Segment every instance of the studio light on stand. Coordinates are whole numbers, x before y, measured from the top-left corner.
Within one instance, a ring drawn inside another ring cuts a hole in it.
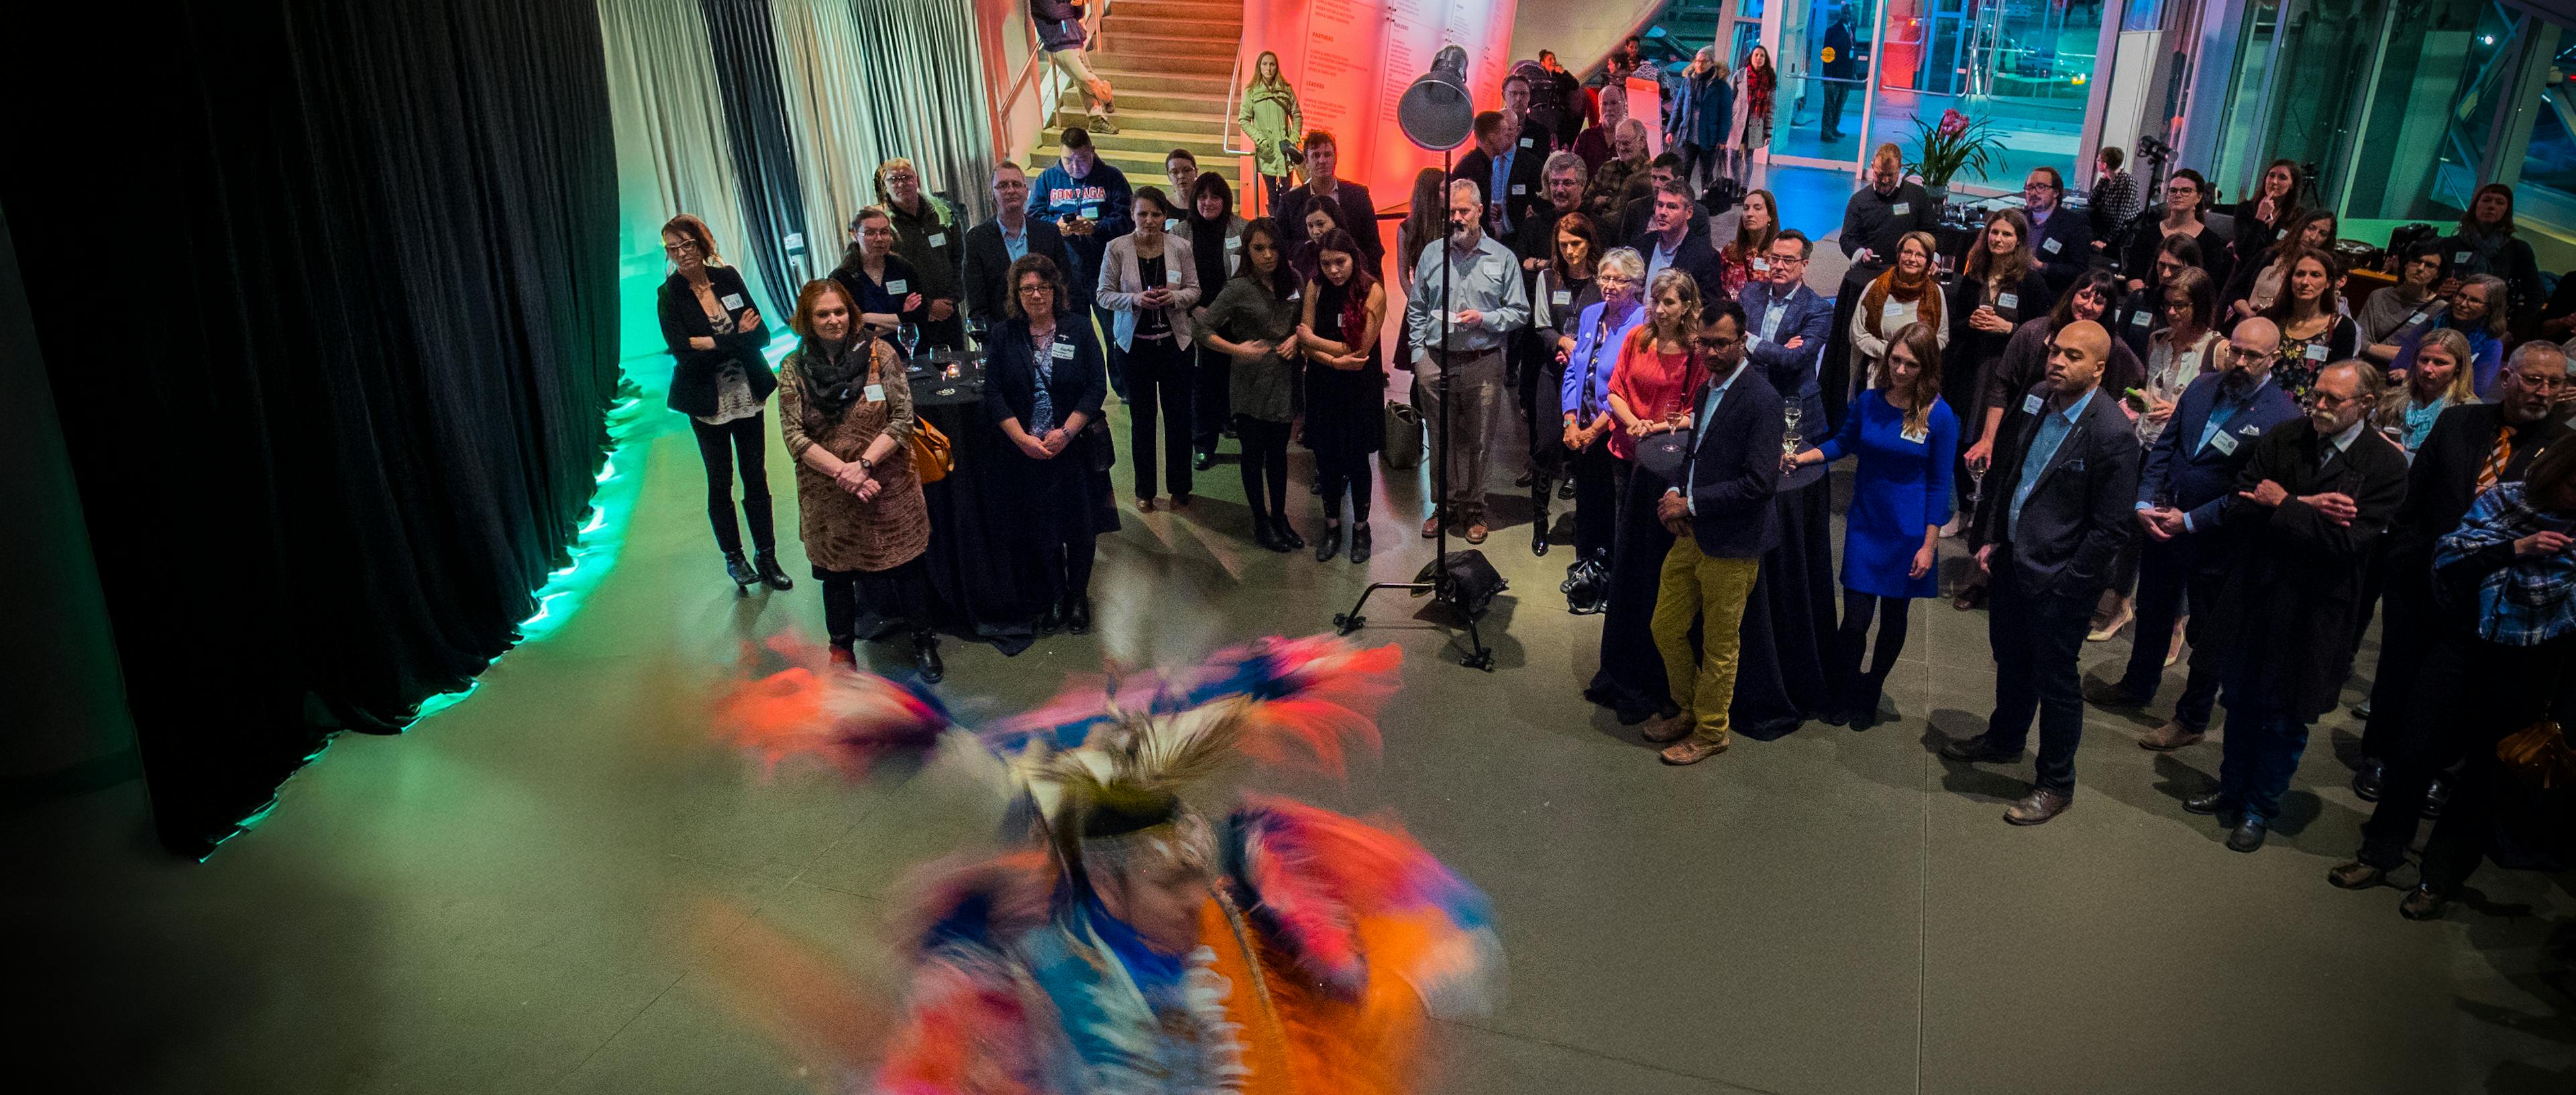
[[[1442,367],[1437,386],[1441,396],[1434,475],[1435,513],[1439,515],[1435,559],[1412,581],[1370,583],[1348,612],[1333,617],[1338,633],[1346,636],[1367,623],[1360,611],[1371,595],[1381,590],[1404,590],[1418,595],[1429,594],[1450,605],[1465,622],[1469,646],[1461,664],[1492,672],[1493,653],[1481,640],[1478,621],[1505,583],[1480,551],[1470,548],[1452,554],[1447,548],[1450,461],[1453,370],[1451,366],[1449,331],[1455,311],[1451,290],[1455,264],[1445,235],[1433,244],[1443,252],[1440,292],[1440,335],[1436,351]],[[1407,89],[1398,103],[1398,124],[1417,147],[1443,153],[1443,177],[1451,173],[1454,149],[1471,136],[1475,114],[1466,83],[1467,53],[1453,44],[1437,53],[1428,71]],[[1445,211],[1447,189],[1442,190]]]

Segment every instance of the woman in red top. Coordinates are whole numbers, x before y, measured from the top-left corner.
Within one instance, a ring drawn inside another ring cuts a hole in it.
[[[1608,438],[1616,466],[1620,502],[1598,671],[1583,694],[1594,703],[1613,708],[1624,725],[1675,712],[1650,627],[1659,587],[1661,566],[1675,538],[1656,518],[1656,506],[1671,481],[1648,460],[1639,460],[1639,446],[1646,438],[1690,427],[1691,397],[1708,372],[1691,351],[1703,305],[1698,284],[1687,272],[1669,267],[1652,279],[1648,319],[1623,344],[1610,384],[1609,406],[1617,425]]]

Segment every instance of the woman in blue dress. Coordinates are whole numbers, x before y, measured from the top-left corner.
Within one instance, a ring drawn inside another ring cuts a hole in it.
[[[1857,454],[1859,461],[1847,514],[1842,577],[1844,604],[1831,671],[1834,682],[1833,708],[1820,714],[1826,721],[1864,731],[1877,723],[1881,691],[1906,639],[1910,600],[1938,596],[1935,568],[1940,527],[1949,520],[1952,466],[1958,438],[1958,420],[1939,394],[1941,350],[1934,328],[1914,322],[1891,338],[1877,387],[1863,394],[1837,434],[1820,445],[1783,458],[1790,467],[1818,464]],[[1860,664],[1873,612],[1880,620],[1877,644],[1865,673]]]

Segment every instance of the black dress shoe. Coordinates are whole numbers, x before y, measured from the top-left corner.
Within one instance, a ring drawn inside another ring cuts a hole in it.
[[[2022,755],[2022,750],[2003,751],[1995,749],[1990,745],[1985,735],[1953,740],[1941,746],[1940,755],[1949,760],[1972,763],[2002,763],[2018,761]]]
[[[753,560],[754,568],[761,581],[773,589],[782,591],[791,589],[793,585],[792,580],[784,574],[778,564],[774,553],[765,551],[756,553]]]
[[[2450,787],[2444,779],[2437,777],[2430,782],[2426,791],[2421,815],[2427,819],[2436,819],[2440,818],[2450,796]]]
[[[2402,898],[2399,908],[2400,915],[2413,922],[2439,918],[2446,908],[2450,898],[2420,884]]]
[[[1546,532],[1548,523],[1543,516],[1534,526],[1533,537],[1531,550],[1535,556],[1543,557],[1548,553],[1550,546]]]
[[[2222,792],[2213,791],[2209,793],[2184,800],[2181,805],[2186,812],[2203,816],[2213,816],[2231,809],[2233,805]]]
[[[1064,629],[1064,619],[1061,601],[1047,605],[1034,622],[1035,631],[1040,635],[1053,635]]]
[[[1065,615],[1065,627],[1068,634],[1077,635],[1087,634],[1091,628],[1092,620],[1091,606],[1087,595],[1076,595],[1071,600]]]
[[[1194,455],[1192,462],[1193,469],[1197,471],[1208,471],[1214,463],[1214,453],[1206,451],[1201,451]]]
[[[944,679],[944,663],[938,648],[938,638],[933,634],[925,632],[915,634],[915,662],[917,675],[925,683],[937,683]]]
[[[1291,550],[1280,542],[1266,519],[1255,517],[1252,540],[1257,547],[1276,552],[1284,552]]]
[[[2142,702],[2126,689],[2116,682],[2090,681],[2083,686],[2083,697],[2085,701],[2098,707],[2126,709],[2142,706]]]
[[[737,587],[738,596],[746,592],[748,588],[761,582],[759,575],[741,552],[726,552],[726,570],[729,578]]]
[[[1355,564],[1364,564],[1369,560],[1372,550],[1370,526],[1363,522],[1357,524],[1352,533],[1349,554],[1350,561]]]
[[[1329,561],[1338,553],[1341,540],[1341,525],[1336,522],[1327,522],[1315,547],[1315,559],[1319,562]]]
[[[1283,516],[1274,519],[1274,537],[1281,546],[1278,550],[1295,552],[1306,547],[1306,543],[1296,532],[1288,519]]]
[[[2367,758],[2355,772],[2352,781],[2352,790],[2364,801],[2377,802],[2382,792],[2385,775],[2384,762]]]
[[[1559,500],[1570,501],[1575,498],[1576,487],[1573,479],[1570,475],[1558,484],[1557,493]]]
[[[2232,828],[2225,842],[2229,850],[2241,853],[2250,853],[2262,848],[2268,834],[2268,824],[2264,819],[2248,816]]]

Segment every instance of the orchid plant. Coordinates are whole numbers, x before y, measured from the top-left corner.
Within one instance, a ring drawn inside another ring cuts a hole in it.
[[[1905,165],[1908,171],[1918,173],[1926,187],[1946,187],[1955,175],[1965,169],[1980,177],[1987,174],[2003,144],[1992,121],[1971,118],[1955,109],[1945,109],[1936,123],[1927,123],[1918,116],[1915,120],[1916,160]]]

